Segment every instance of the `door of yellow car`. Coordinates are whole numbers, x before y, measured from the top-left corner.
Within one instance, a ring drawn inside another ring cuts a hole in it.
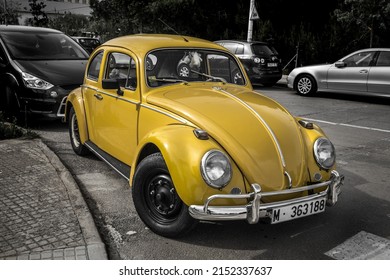
[[[83,87],[83,96],[85,109],[88,128],[88,132],[89,140],[95,143],[96,139],[95,130],[93,129],[94,125],[94,121],[93,112],[95,111],[97,91],[101,88],[101,79],[102,73],[101,68],[103,57],[104,52],[101,51],[94,55],[89,65]]]
[[[140,99],[140,90],[137,81],[137,67],[136,62],[130,54],[119,51],[108,52],[104,61],[104,72],[102,79],[102,86],[104,82],[115,83],[117,81],[120,87],[116,89],[105,89],[102,87],[94,96],[96,100],[93,113],[93,127],[95,138],[95,143],[98,147],[123,162],[130,165],[137,142],[137,128]]]

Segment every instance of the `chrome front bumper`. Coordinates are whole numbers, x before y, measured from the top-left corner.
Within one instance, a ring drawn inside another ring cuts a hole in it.
[[[206,201],[204,205],[191,205],[189,208],[189,212],[192,217],[199,220],[217,221],[240,220],[247,220],[249,224],[254,224],[258,222],[260,218],[265,218],[270,217],[272,209],[293,204],[300,203],[309,202],[316,199],[325,198],[328,206],[331,206],[337,203],[344,177],[336,171],[332,171],[331,180],[307,186],[280,191],[268,192],[261,192],[261,187],[257,184],[253,184],[251,185],[253,192],[246,194],[219,194],[210,196]],[[262,203],[260,198],[265,197],[289,194],[316,189],[322,187],[327,187],[325,191],[303,197],[269,203]],[[219,199],[248,199],[249,201],[247,205],[231,206],[210,206],[211,201]]]

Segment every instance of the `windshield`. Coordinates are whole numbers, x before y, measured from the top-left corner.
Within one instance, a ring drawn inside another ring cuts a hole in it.
[[[60,33],[34,32],[3,32],[2,37],[10,53],[15,59],[28,60],[65,60],[88,59],[88,56],[80,46],[70,38],[65,35]]]
[[[235,59],[229,54],[212,50],[196,49],[166,49],[150,52],[146,58],[146,76],[149,87],[156,87],[172,83],[202,82],[209,81],[238,84],[244,85],[245,81],[241,72],[240,68]]]

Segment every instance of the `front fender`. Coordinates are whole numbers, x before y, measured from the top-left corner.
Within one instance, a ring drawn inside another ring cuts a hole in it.
[[[65,113],[64,121],[66,122],[69,121],[69,116],[70,108],[73,107],[77,117],[80,139],[81,143],[85,143],[89,138],[88,133],[87,123],[85,110],[84,103],[82,95],[82,91],[81,88],[77,88],[70,93],[67,98]]]
[[[317,176],[321,175],[321,180],[330,180],[331,176],[331,171],[337,169],[335,164],[331,169],[327,170],[321,169],[315,160],[313,147],[316,140],[321,137],[325,137],[328,138],[323,130],[317,125],[313,123],[313,128],[309,129],[301,128],[302,135],[306,145],[307,153],[308,170],[311,182],[315,183],[319,181]],[[296,118],[298,122],[302,118],[297,118]]]
[[[205,153],[212,149],[216,149],[223,150],[213,139],[201,140],[196,137],[193,132],[194,128],[183,125],[169,125],[155,130],[146,135],[140,142],[136,154],[138,155],[133,161],[130,177],[130,184],[132,185],[137,165],[140,160],[140,156],[144,148],[150,144],[155,145],[161,153],[166,163],[177,192],[179,196],[186,205],[199,204],[203,204],[206,198],[214,194],[230,193],[233,188],[240,188],[241,192],[245,193],[245,186],[243,176],[231,158],[231,162],[233,173],[231,182],[221,190],[214,189],[208,186],[203,179],[200,170],[201,159]],[[242,200],[233,201],[231,200],[227,201],[221,200],[218,204],[228,203],[232,204],[243,204]]]

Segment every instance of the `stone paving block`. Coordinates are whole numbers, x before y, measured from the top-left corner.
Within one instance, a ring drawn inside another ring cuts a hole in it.
[[[63,166],[55,155],[41,141],[19,140],[6,140],[0,142],[0,260],[15,260],[84,259],[107,259],[104,245],[101,241],[86,205],[71,175]],[[93,245],[86,245],[86,240]]]
[[[8,256],[15,253],[20,254],[27,251],[43,249],[43,247],[56,244],[51,248],[66,248],[70,243],[80,246],[85,245],[80,226],[69,199],[67,190],[58,176],[52,176],[57,172],[47,159],[38,145],[32,145],[28,142],[25,143],[21,141],[16,144],[0,145],[0,192],[0,216],[1,232],[0,258]],[[68,233],[64,235],[64,229]],[[35,258],[36,254],[31,256]]]

